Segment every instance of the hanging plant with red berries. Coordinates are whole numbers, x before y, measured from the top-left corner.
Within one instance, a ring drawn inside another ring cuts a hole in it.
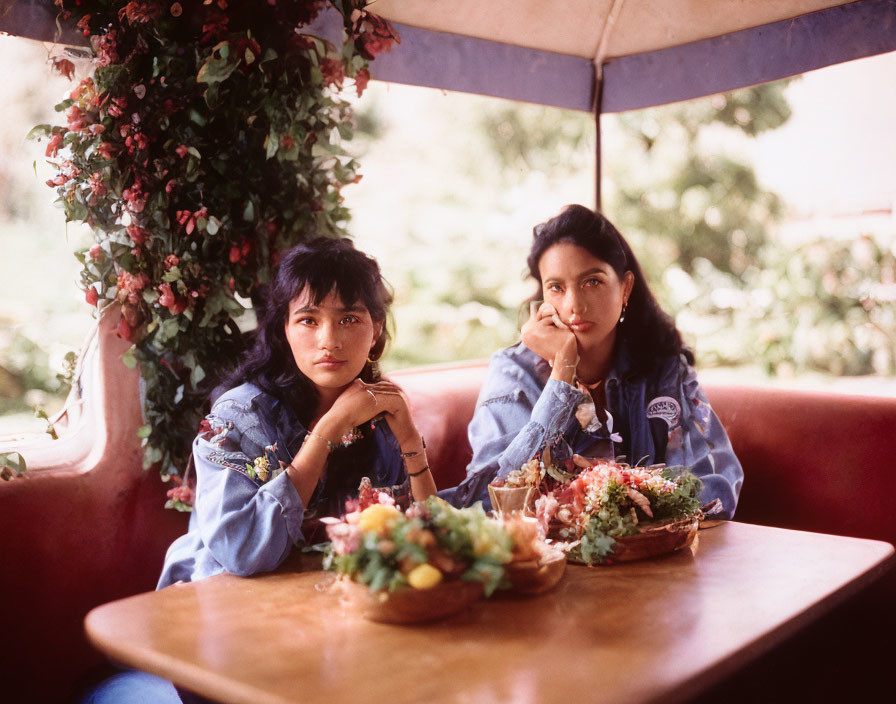
[[[369,80],[368,62],[398,39],[388,24],[365,10],[366,0],[194,0],[166,1],[55,0],[62,21],[75,24],[91,44],[93,69],[55,109],[65,114],[65,125],[38,125],[32,135],[48,138],[46,155],[59,170],[51,181],[68,220],[89,224],[97,243],[76,255],[83,264],[81,278],[87,302],[99,308],[117,301],[122,311],[119,335],[135,343],[125,362],[139,365],[145,388],[143,439],[146,466],[157,465],[165,479],[184,473],[192,438],[203,416],[209,381],[238,354],[241,344],[236,321],[269,278],[281,251],[318,234],[341,235],[348,216],[340,190],[359,179],[358,166],[338,145],[351,137],[350,107],[340,92],[353,86],[360,96]],[[343,46],[335,46],[311,33],[309,26],[328,5],[342,14],[344,30]],[[56,59],[55,69],[72,78],[75,66],[66,59]],[[170,503],[188,509],[183,490]]]

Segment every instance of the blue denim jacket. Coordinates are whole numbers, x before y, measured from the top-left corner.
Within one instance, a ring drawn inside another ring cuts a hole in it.
[[[283,562],[295,545],[304,542],[302,526],[309,518],[339,513],[347,496],[336,496],[328,488],[325,476],[321,479],[310,501],[312,508],[307,510],[284,468],[293,460],[307,432],[291,409],[274,397],[248,382],[219,396],[207,418],[212,430],[198,434],[192,447],[197,479],[197,492],[188,532],[169,547],[157,589],[179,581],[192,581],[226,571],[241,576],[273,570]],[[384,421],[374,426],[374,451],[364,472],[376,487],[407,485],[407,479],[398,442]],[[266,465],[257,458],[267,459],[267,471],[251,472],[246,465]]]
[[[627,362],[623,347],[606,381],[607,407],[613,419],[614,455],[624,455],[629,463],[685,465],[703,480],[703,502],[721,499],[722,511],[714,517],[733,518],[744,474],[724,429],[699,386],[695,372],[682,357],[662,359],[648,378],[626,378]],[[504,476],[533,457],[547,443],[561,436],[573,451],[581,453],[599,440],[610,441],[611,434],[605,421],[597,431],[585,432],[575,416],[578,405],[588,397],[567,383],[551,379],[549,365],[521,343],[494,353],[468,431],[473,456],[464,481],[453,491],[440,494],[460,507],[480,500],[489,508],[487,485],[497,476]]]

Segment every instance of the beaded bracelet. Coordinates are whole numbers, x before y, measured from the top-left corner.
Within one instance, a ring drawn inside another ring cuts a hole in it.
[[[418,471],[413,473],[409,472],[407,473],[408,477],[414,477],[418,476],[422,474],[430,469],[428,465],[425,465],[423,468]]]
[[[309,437],[313,437],[318,439],[326,443],[328,453],[332,452],[335,448],[334,444],[326,438],[314,432],[308,431],[302,443],[304,445],[307,441]]]

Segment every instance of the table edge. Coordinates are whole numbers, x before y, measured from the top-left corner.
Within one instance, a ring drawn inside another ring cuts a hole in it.
[[[896,568],[896,546],[886,541],[845,536],[837,536],[849,539],[877,543],[888,548],[879,560],[860,575],[837,591],[821,599],[787,622],[747,644],[741,653],[733,654],[675,687],[649,701],[664,704],[689,701],[719,684],[738,670],[748,666],[783,643],[806,627],[880,580],[892,569]]]

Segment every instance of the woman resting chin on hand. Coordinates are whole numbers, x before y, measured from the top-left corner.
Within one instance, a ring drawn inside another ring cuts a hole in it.
[[[605,217],[582,206],[572,205],[544,224],[537,226],[527,263],[539,291],[533,296],[531,316],[521,330],[521,343],[494,354],[468,431],[473,454],[465,482],[443,494],[459,507],[480,500],[489,507],[487,485],[497,477],[503,477],[535,456],[547,444],[563,441],[573,452],[590,458],[623,458],[631,464],[685,465],[703,480],[702,501],[721,500],[720,518],[732,518],[744,475],[724,430],[697,382],[693,354],[685,347],[672,319],[660,309],[626,240]]]
[[[313,539],[321,517],[342,515],[347,499],[356,497],[362,476],[398,496],[409,495],[418,502],[435,493],[435,483],[428,468],[422,439],[412,422],[404,396],[395,384],[382,380],[376,363],[390,338],[385,326],[390,298],[376,261],[355,249],[348,239],[318,239],[287,251],[271,286],[252,348],[224,385],[231,387],[215,400],[204,431],[194,441],[193,455],[197,474],[197,495],[188,533],[170,546],[158,587],[202,578],[226,571],[240,576],[269,571],[280,565],[296,544]]]

